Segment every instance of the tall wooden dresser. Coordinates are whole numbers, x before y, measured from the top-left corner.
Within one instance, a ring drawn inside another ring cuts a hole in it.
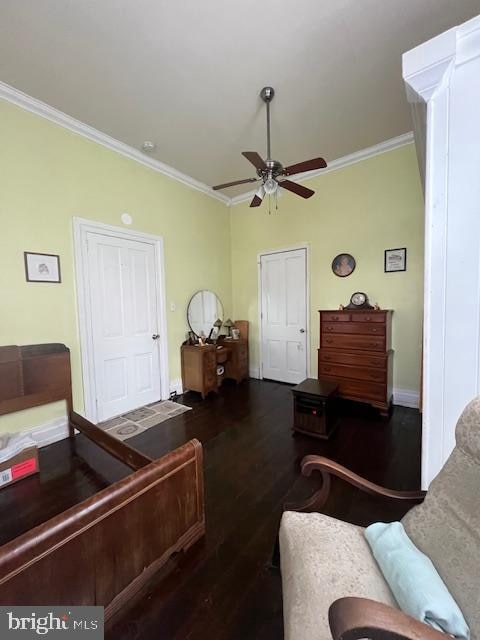
[[[392,380],[393,352],[391,348],[391,310],[348,310],[336,311],[320,310],[320,347],[318,351],[318,378],[324,380],[331,380],[339,383],[338,395],[344,398],[367,403],[379,409],[382,415],[387,416],[392,400]]]

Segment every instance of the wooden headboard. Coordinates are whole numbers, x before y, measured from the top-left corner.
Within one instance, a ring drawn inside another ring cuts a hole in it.
[[[63,344],[46,344],[19,346],[0,346],[0,415],[9,413],[61,400],[66,400],[68,414],[72,411],[71,373],[70,366],[70,350]]]

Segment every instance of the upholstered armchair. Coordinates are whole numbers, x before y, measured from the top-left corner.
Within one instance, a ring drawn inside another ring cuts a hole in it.
[[[401,612],[377,565],[364,536],[363,528],[314,512],[322,508],[328,497],[331,476],[336,476],[372,494],[395,500],[414,500],[422,503],[409,510],[402,522],[408,535],[417,547],[430,558],[462,611],[470,628],[472,640],[478,640],[480,635],[480,397],[473,400],[465,409],[456,426],[456,446],[442,470],[431,484],[427,494],[388,490],[365,480],[336,463],[320,456],[307,456],[302,463],[302,474],[309,475],[314,471],[321,472],[322,487],[302,508],[306,513],[287,511],[283,514],[280,530],[280,545],[285,631],[285,640],[345,640],[392,638],[418,640],[444,640],[446,635]]]

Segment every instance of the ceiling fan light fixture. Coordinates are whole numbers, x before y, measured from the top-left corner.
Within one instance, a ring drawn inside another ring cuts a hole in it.
[[[265,190],[263,185],[262,184],[256,192],[255,195],[261,199],[263,199],[265,195]]]
[[[278,183],[275,179],[270,177],[264,182],[263,186],[266,194],[271,195],[272,195],[277,191],[278,187]]]
[[[323,158],[319,157],[284,167],[279,161],[272,159],[271,152],[270,117],[270,105],[275,93],[273,87],[264,87],[260,93],[260,97],[266,106],[267,128],[267,155],[265,161],[256,151],[243,151],[242,155],[256,168],[256,177],[233,181],[214,186],[213,190],[217,190],[261,180],[262,184],[253,197],[249,207],[257,207],[261,205],[265,195],[274,196],[275,206],[277,208],[277,199],[285,189],[301,197],[306,199],[314,195],[314,191],[300,184],[283,178],[300,173],[326,168],[327,164]],[[268,200],[269,208],[271,199],[269,196]]]

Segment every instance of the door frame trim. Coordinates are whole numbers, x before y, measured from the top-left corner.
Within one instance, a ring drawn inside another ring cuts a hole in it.
[[[157,302],[157,319],[160,336],[159,344],[160,395],[162,400],[169,397],[168,339],[167,332],[164,247],[164,241],[162,236],[131,230],[79,217],[73,217],[74,258],[75,270],[77,314],[79,326],[84,408],[84,416],[95,424],[98,420],[94,360],[92,315],[91,310],[91,292],[88,274],[87,233],[94,233],[129,240],[140,241],[153,245],[155,254],[155,267],[157,272],[155,282]]]
[[[259,364],[258,375],[259,379],[263,379],[263,350],[262,341],[263,337],[262,332],[262,289],[261,266],[261,258],[264,256],[304,249],[306,254],[306,280],[305,284],[306,288],[306,331],[307,335],[306,348],[306,367],[307,377],[311,377],[311,354],[310,325],[310,243],[302,243],[269,250],[263,250],[257,254],[257,279],[258,301],[259,345]]]

